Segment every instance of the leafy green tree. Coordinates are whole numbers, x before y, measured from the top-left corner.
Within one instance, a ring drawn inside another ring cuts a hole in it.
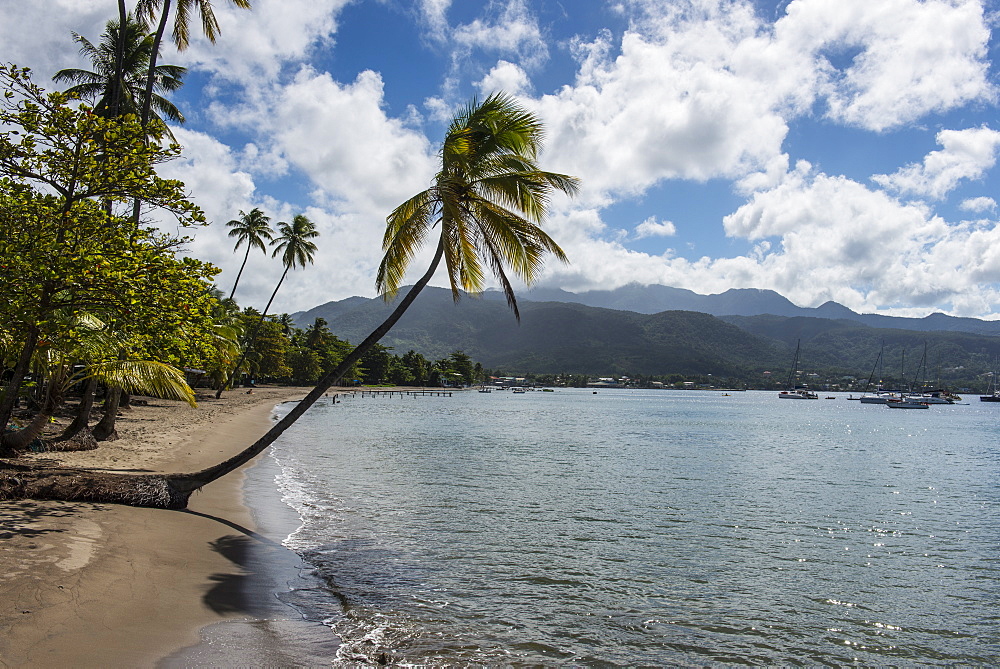
[[[239,218],[231,220],[227,223],[228,227],[232,228],[227,235],[237,239],[234,250],[238,250],[242,244],[246,242],[246,253],[228,299],[232,300],[248,259],[250,251],[255,247],[266,254],[265,240],[270,243],[273,239],[273,232],[270,226],[270,218],[263,213],[259,208],[254,208],[248,213],[244,213],[241,209]]]
[[[67,390],[74,384],[91,379],[113,386],[173,399],[181,399],[195,407],[194,393],[186,383],[182,372],[174,367],[152,360],[119,359],[127,344],[118,334],[106,328],[104,323],[87,314],[57,314],[55,319],[64,321],[58,335],[36,351],[36,359],[47,380],[44,398],[40,409],[25,428],[7,436],[3,446],[15,452],[23,449],[41,434],[44,427],[62,404]]]
[[[290,346],[287,338],[282,331],[280,324],[270,320],[258,324],[256,334],[247,351],[247,373],[253,378],[266,378],[277,379],[291,376],[292,371],[287,362]]]
[[[392,355],[389,348],[376,344],[360,359],[361,373],[361,378],[364,383],[373,385],[382,383],[388,379],[391,363]]]
[[[393,355],[391,358],[388,373],[388,379],[391,384],[398,386],[407,386],[412,385],[415,379],[409,369],[402,361],[400,356]]]
[[[280,326],[282,333],[287,337],[294,339],[296,329],[293,325],[294,322],[290,314],[285,313],[270,317]]]
[[[451,353],[449,357],[450,367],[449,371],[458,375],[464,385],[471,385],[474,379],[474,368],[471,358],[461,350]]]
[[[83,36],[73,32],[74,40],[81,45],[80,52],[92,62],[93,70],[70,68],[58,71],[52,79],[57,82],[73,84],[65,93],[94,103],[94,113],[110,118],[126,114],[141,115],[145,82],[152,56],[153,36],[146,33],[146,25],[128,16],[123,27],[117,19],[109,21],[100,42],[96,45]],[[184,117],[175,105],[159,94],[173,92],[181,87],[186,68],[173,65],[157,65],[154,69],[154,82],[152,104],[153,112],[152,117],[161,131],[170,134],[163,117],[179,123],[184,123]]]
[[[407,369],[415,384],[419,386],[425,385],[430,375],[430,365],[423,355],[411,350],[402,356],[401,361],[402,365]]]
[[[74,105],[63,93],[46,93],[31,82],[28,70],[7,64],[0,67],[0,86],[5,93],[0,109],[0,195],[0,291],[0,323],[21,342],[11,378],[0,401],[0,426],[7,425],[23,378],[39,341],[57,328],[51,314],[68,307],[110,310],[127,308],[123,301],[134,299],[134,293],[125,287],[135,274],[138,261],[176,247],[181,240],[154,235],[113,215],[109,209],[134,198],[173,213],[182,226],[205,221],[199,209],[185,198],[182,182],[158,178],[155,171],[157,165],[176,156],[179,147],[145,143],[145,131],[130,116],[107,119],[92,113],[85,105]],[[159,265],[153,262],[147,273],[154,273]],[[109,204],[107,210],[97,205],[96,200]]]
[[[319,354],[313,349],[299,346],[294,348],[290,351],[288,365],[291,370],[291,380],[297,385],[308,385],[313,384],[321,377],[323,370]]]

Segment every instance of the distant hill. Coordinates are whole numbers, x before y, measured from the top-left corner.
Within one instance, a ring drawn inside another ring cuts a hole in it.
[[[521,316],[520,326],[502,300],[466,298],[454,304],[449,290],[427,287],[382,343],[401,353],[413,349],[430,358],[440,358],[460,349],[487,367],[542,373],[627,374],[707,374],[744,376],[753,364],[773,365],[790,356],[784,343],[765,340],[707,314],[685,311],[673,311],[651,314],[602,309],[574,303],[519,301]],[[393,307],[378,299],[352,298],[339,302],[332,302],[294,315],[296,324],[303,328],[317,317],[325,318],[334,334],[354,342],[360,341],[384,319]]]
[[[649,314],[670,310],[688,310],[719,316],[753,316],[766,314],[790,317],[796,316],[851,320],[879,328],[892,328],[920,331],[951,331],[1000,336],[1000,322],[950,316],[938,313],[922,318],[905,318],[868,314],[859,314],[831,300],[816,308],[799,307],[774,291],[759,289],[731,289],[719,294],[702,295],[689,290],[657,285],[629,284],[613,290],[599,290],[573,293],[557,289],[536,288],[522,292],[520,300],[569,302],[590,306]]]
[[[921,331],[900,328],[875,328],[851,320],[761,315],[748,317],[726,316],[720,319],[754,335],[770,340],[782,342],[792,348],[801,340],[803,365],[814,368],[837,369],[853,369],[870,374],[879,351],[884,344],[883,362],[884,374],[895,378],[904,376],[912,381],[926,345],[927,352],[926,369],[923,374],[928,381],[936,380],[972,382],[977,375],[995,370],[1000,356],[1000,337],[965,332]],[[918,319],[895,319],[903,322]]]
[[[796,342],[802,341],[802,368],[867,377],[883,341],[886,345],[885,362],[886,373],[896,377],[905,356],[907,376],[913,374],[926,342],[928,347],[927,375],[944,379],[974,379],[975,375],[992,369],[1000,355],[1000,337],[972,333],[872,327],[848,318],[820,318],[812,316],[738,315],[717,316],[686,310],[669,310],[651,314],[565,302],[519,301],[522,318],[519,326],[501,297],[491,293],[479,299],[466,296],[456,305],[447,289],[427,288],[382,342],[400,354],[412,349],[430,358],[441,358],[459,349],[489,368],[520,372],[604,375],[619,374],[708,374],[758,380],[763,370],[786,374]],[[380,299],[353,297],[293,315],[298,326],[306,327],[317,317],[325,318],[332,332],[356,343],[381,323],[393,307]],[[889,319],[889,323],[904,324],[927,319]],[[825,311],[840,313],[834,306]]]

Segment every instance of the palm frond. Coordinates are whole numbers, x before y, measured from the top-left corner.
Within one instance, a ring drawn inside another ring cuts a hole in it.
[[[94,377],[109,385],[120,387],[129,392],[145,394],[158,397],[186,401],[191,407],[197,407],[194,392],[186,382],[182,371],[172,366],[159,362],[147,361],[112,361],[91,365],[86,378]]]

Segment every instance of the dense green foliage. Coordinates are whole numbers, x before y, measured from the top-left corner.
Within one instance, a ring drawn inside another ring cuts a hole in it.
[[[338,365],[354,348],[349,342],[334,335],[323,318],[317,318],[306,328],[284,327],[282,321],[288,318],[287,313],[266,318],[262,323],[256,339],[248,344],[243,381],[287,383],[297,385],[313,385],[322,376]],[[344,384],[411,386],[467,385],[484,380],[482,368],[460,350],[438,360],[430,360],[412,350],[402,355],[394,354],[391,348],[375,344],[344,377]],[[240,317],[245,325],[249,326],[259,321],[259,313],[249,308]]]
[[[10,65],[0,67],[4,98],[0,113],[0,234],[0,356],[8,371],[0,408],[0,421],[6,422],[26,373],[53,381],[69,351],[76,350],[81,318],[85,313],[101,322],[104,328],[115,333],[117,345],[102,356],[90,353],[85,364],[153,360],[172,365],[210,366],[219,349],[213,315],[218,301],[210,292],[210,281],[219,270],[210,265],[177,254],[185,239],[160,234],[119,213],[136,201],[172,213],[183,227],[199,224],[205,220],[197,207],[186,199],[182,182],[158,178],[155,167],[178,154],[178,147],[145,142],[147,133],[131,114],[108,119],[58,93],[47,94],[31,82],[28,72]]]

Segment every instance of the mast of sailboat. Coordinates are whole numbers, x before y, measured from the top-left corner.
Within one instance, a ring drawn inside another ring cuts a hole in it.
[[[865,393],[867,393],[871,386],[874,375],[875,375],[876,369],[880,369],[884,347],[884,339],[881,345],[880,350],[874,365],[867,384]],[[881,385],[881,372],[880,374],[880,387]]]
[[[899,392],[902,394],[906,392],[905,371],[905,347],[901,354],[901,376]]]
[[[799,359],[800,349],[800,345],[801,339],[797,340],[797,344],[793,360],[792,366],[789,373],[789,377],[786,386],[789,390],[794,390],[795,386],[794,381]]]

